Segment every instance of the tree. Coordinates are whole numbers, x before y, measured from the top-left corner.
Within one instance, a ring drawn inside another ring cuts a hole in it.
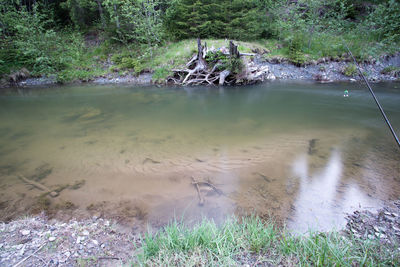
[[[162,28],[161,11],[160,7],[162,2],[159,0],[104,0],[104,4],[105,8],[110,15],[110,20],[114,23],[116,28],[115,31],[116,35],[114,38],[123,42],[131,42],[144,43],[151,47],[154,46],[162,41]]]

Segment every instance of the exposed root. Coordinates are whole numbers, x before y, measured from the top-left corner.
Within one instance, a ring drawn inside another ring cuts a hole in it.
[[[206,42],[203,47],[199,38],[197,41],[198,48],[198,52],[191,57],[184,69],[177,69],[173,70],[174,75],[168,78],[166,82],[181,85],[228,85],[241,83],[248,84],[256,83],[256,82],[264,80],[264,73],[256,75],[246,67],[241,73],[232,73],[229,69],[221,70],[222,66],[219,62],[215,63],[212,67],[208,65],[205,59],[208,52],[212,52],[217,53],[217,50],[213,49],[208,49]],[[255,54],[245,53],[239,53],[237,44],[236,46],[231,40],[229,46],[229,53],[218,51],[221,53],[228,56],[231,60],[238,59],[244,56],[255,56]]]

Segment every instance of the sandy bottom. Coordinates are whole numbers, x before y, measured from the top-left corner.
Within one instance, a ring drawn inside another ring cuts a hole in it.
[[[396,200],[400,195],[400,184],[398,152],[390,139],[380,139],[371,128],[338,124],[334,127],[314,125],[307,120],[290,119],[285,121],[248,112],[230,115],[235,109],[230,106],[216,114],[208,114],[209,107],[201,101],[197,101],[197,111],[203,107],[202,116],[198,116],[185,101],[157,94],[132,93],[123,100],[109,100],[90,105],[77,103],[70,105],[52,100],[45,103],[37,103],[27,111],[19,105],[9,112],[0,111],[0,219],[6,221],[23,215],[45,211],[50,217],[59,219],[84,218],[95,216],[111,218],[130,228],[160,227],[175,218],[191,224],[204,217],[211,218],[218,222],[231,215],[257,214],[264,217],[273,216],[293,229],[303,231],[309,228],[327,229],[343,226],[345,213],[358,209],[378,209],[387,201]],[[59,197],[53,197],[19,179],[18,174],[59,192]],[[205,184],[200,184],[200,193],[205,203],[199,206],[199,196],[191,177],[200,182],[207,182],[215,186],[218,191]]]

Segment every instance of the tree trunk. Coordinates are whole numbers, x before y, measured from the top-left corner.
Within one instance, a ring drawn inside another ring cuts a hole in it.
[[[98,9],[102,24],[102,26],[103,30],[104,30],[106,26],[105,24],[105,20],[102,6],[101,0],[96,0],[96,1],[98,5]]]
[[[229,44],[229,52],[231,59],[234,58],[239,58],[240,56],[240,54],[238,50],[238,46],[233,43],[233,41],[230,41]]]
[[[117,7],[115,3],[114,6],[114,10],[116,18],[116,24],[118,31],[120,29],[120,25],[119,18],[117,10]]]

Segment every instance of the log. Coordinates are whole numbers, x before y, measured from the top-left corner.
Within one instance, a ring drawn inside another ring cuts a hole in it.
[[[219,85],[223,85],[225,83],[226,77],[230,75],[230,71],[229,70],[225,70],[220,73],[219,81]]]
[[[27,178],[20,174],[18,174],[18,177],[23,181],[26,183],[31,185],[45,192],[50,194],[50,196],[55,197],[57,197],[59,194],[57,192],[53,191],[47,187],[39,183],[32,180],[28,179]]]

